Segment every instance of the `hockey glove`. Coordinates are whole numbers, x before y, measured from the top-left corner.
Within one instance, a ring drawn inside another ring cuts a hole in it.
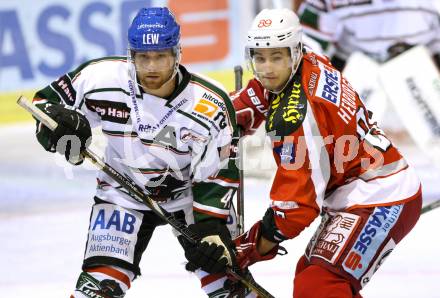
[[[266,118],[268,109],[268,102],[265,96],[266,92],[260,82],[255,79],[249,81],[247,86],[241,92],[231,96],[233,101],[234,109],[236,110],[237,124],[242,127],[245,135],[252,135]]]
[[[41,131],[37,134],[48,136],[49,140],[45,145],[38,137],[39,141],[47,151],[54,152],[56,151],[65,155],[66,160],[75,165],[82,164],[83,158],[80,153],[90,145],[92,138],[91,128],[89,122],[85,116],[78,110],[69,109],[65,106],[60,104],[49,104],[44,107],[43,111],[59,124],[53,132],[44,126],[41,127]]]
[[[200,269],[211,274],[218,273],[225,273],[227,266],[236,267],[236,262],[234,250],[234,245],[226,225],[217,220],[209,220],[187,226],[193,233],[199,236],[201,240],[199,243],[195,244],[190,243],[187,239],[180,235],[178,239],[185,251],[185,256],[188,261],[185,268],[189,271],[193,271]]]
[[[261,296],[256,296],[256,294],[252,292],[252,290],[247,287],[241,282],[232,278],[229,278],[224,281],[223,289],[228,291],[230,295],[226,297],[237,298],[252,298],[259,297]],[[241,273],[241,275],[250,281],[253,281],[254,279],[250,271],[248,270],[246,271]]]
[[[159,202],[163,202],[169,199],[175,199],[184,191],[189,188],[189,181],[184,181],[174,178],[171,174],[167,173],[167,174],[158,176],[151,179],[145,186],[145,187],[149,194],[152,199]]]
[[[262,222],[259,221],[253,225],[250,230],[240,236],[234,240],[236,247],[237,253],[236,257],[238,265],[240,269],[245,270],[249,266],[257,262],[269,260],[274,258],[277,254],[280,245],[277,245],[273,248],[266,254],[262,255],[258,252],[257,247],[258,241],[261,235],[262,226]]]

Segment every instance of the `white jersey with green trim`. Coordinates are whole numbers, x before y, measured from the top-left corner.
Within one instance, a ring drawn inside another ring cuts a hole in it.
[[[305,33],[320,42],[324,49],[329,49],[328,56],[336,55],[341,59],[346,60],[353,52],[360,51],[380,62],[386,61],[389,57],[388,49],[397,43],[406,43],[412,45],[426,45],[433,54],[440,53],[440,18],[437,1],[433,0],[305,0],[299,10],[299,15]],[[333,50],[328,46],[333,44]]]
[[[228,95],[220,84],[198,74],[189,73],[183,66],[179,66],[177,88],[169,98],[160,98],[143,92],[136,83],[132,84],[135,98],[130,93],[130,80],[127,61],[122,57],[107,57],[85,63],[75,70],[63,76],[36,94],[34,101],[40,107],[46,103],[63,103],[80,109],[85,115],[92,126],[100,126],[107,142],[104,159],[112,167],[139,185],[159,186],[166,174],[171,174],[175,179],[188,182],[188,187],[160,205],[171,212],[182,209],[192,204],[194,211],[202,216],[212,216],[226,218],[229,212],[231,198],[238,183],[238,173],[231,152],[231,143],[236,133],[235,114]],[[100,199],[133,209],[148,210],[146,206],[132,199],[120,185],[101,171],[98,174],[98,185],[96,195]]]

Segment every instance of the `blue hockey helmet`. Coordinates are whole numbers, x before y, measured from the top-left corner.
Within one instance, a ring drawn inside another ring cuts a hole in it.
[[[155,51],[168,49],[172,49],[176,50],[180,45],[180,26],[177,22],[172,12],[166,7],[151,7],[147,8],[142,8],[135,17],[128,31],[128,35],[129,49],[132,51]]]

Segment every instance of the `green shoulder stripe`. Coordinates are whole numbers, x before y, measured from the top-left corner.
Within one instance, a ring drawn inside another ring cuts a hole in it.
[[[79,73],[86,67],[93,64],[99,63],[105,61],[126,61],[127,58],[124,56],[107,56],[109,57],[104,57],[90,60],[85,62],[79,66],[74,70],[68,73],[68,74],[73,81],[73,79],[78,73]]]

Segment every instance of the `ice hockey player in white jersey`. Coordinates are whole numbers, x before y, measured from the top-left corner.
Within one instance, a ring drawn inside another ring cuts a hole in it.
[[[106,57],[86,62],[73,71],[66,74],[36,93],[33,102],[55,120],[59,125],[54,132],[37,122],[37,139],[47,151],[64,153],[69,162],[79,164],[83,161],[79,152],[89,145],[91,138],[91,127],[100,126],[107,142],[104,159],[112,167],[139,185],[145,186],[145,191],[164,208],[186,223],[202,238],[214,234],[223,243],[231,243],[231,237],[226,225],[231,206],[231,199],[238,185],[238,172],[231,154],[233,141],[237,134],[235,113],[231,101],[221,85],[197,74],[191,73],[181,64],[180,28],[169,8],[142,8],[134,19],[128,31],[129,50],[127,57]],[[165,223],[148,208],[134,200],[118,183],[102,172],[98,172],[96,193],[91,213],[83,265],[72,297],[123,297],[133,281],[140,273],[139,262],[156,227]],[[211,275],[206,272],[216,272],[216,260],[195,271],[210,298],[225,292],[222,286],[226,275]],[[221,251],[220,263],[232,262],[227,251]],[[191,255],[192,245],[181,241],[187,255]]]
[[[440,17],[436,1],[430,0],[304,0],[299,9],[300,20],[304,28],[305,33],[319,42],[326,53],[330,57],[334,66],[340,70],[342,70],[349,56],[356,51],[361,52],[381,63],[385,61],[413,45],[425,45],[430,51],[434,57],[438,66],[440,66]]]

